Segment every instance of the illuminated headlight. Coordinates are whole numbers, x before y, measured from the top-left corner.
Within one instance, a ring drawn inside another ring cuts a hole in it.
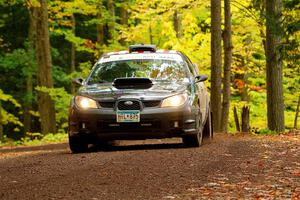
[[[188,96],[186,93],[184,94],[177,95],[164,99],[161,105],[161,107],[178,107],[182,105],[187,101],[188,97]]]
[[[83,109],[91,109],[98,108],[96,101],[92,99],[86,97],[80,96],[76,96],[75,99],[75,104],[79,107]]]

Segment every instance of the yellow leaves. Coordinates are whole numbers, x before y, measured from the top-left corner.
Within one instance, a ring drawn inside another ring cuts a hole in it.
[[[12,103],[15,107],[21,107],[21,105],[10,95],[4,94],[2,90],[0,88],[0,111],[1,119],[0,123],[4,125],[11,123],[21,127],[23,127],[23,125],[19,120],[19,118],[8,112],[2,107],[1,106],[1,101],[8,102]]]
[[[88,39],[84,39],[80,37],[75,36],[73,32],[70,30],[58,29],[54,29],[53,32],[58,35],[64,35],[66,40],[74,44],[76,48],[77,51],[84,51],[92,53],[96,53],[96,44],[92,41]]]
[[[15,133],[16,132],[20,132],[20,129],[16,127],[16,128],[13,129]]]
[[[173,24],[169,21],[163,21],[162,23],[162,27],[161,36],[164,36],[166,39],[166,41],[162,47],[166,49],[172,48],[173,50],[174,48],[174,47],[177,43],[178,42],[176,36],[176,32],[174,31]]]
[[[197,22],[195,18],[191,13],[187,13],[184,17],[182,21],[182,23],[183,31],[185,35],[194,35],[200,32],[200,30],[197,24]]]
[[[21,106],[11,95],[4,94],[2,90],[0,88],[0,102],[3,101],[7,101],[11,102],[14,106],[18,107],[22,107]]]
[[[122,32],[125,34],[123,34],[127,39],[129,41],[134,41],[136,43],[150,43],[150,36],[149,32],[150,22],[143,22],[134,27],[129,28],[128,31],[124,32],[126,31]]]
[[[70,16],[75,13],[80,13],[80,14],[96,16],[97,12],[98,12],[97,7],[98,6],[94,3],[89,3],[88,1],[84,0],[75,0],[70,2],[70,1],[67,2],[59,0],[54,0],[49,3],[49,11],[50,15],[52,15],[57,18],[61,18],[65,16]]]
[[[38,7],[40,7],[41,6],[39,1],[37,0],[26,0],[26,4],[27,8]]]
[[[250,106],[249,102],[245,101],[237,101],[239,102],[234,102],[230,103],[232,104],[232,108],[233,107],[241,108],[245,106]]]
[[[51,24],[50,29],[50,31],[54,32],[62,28],[70,28],[74,25],[71,16],[77,13],[90,16],[96,16],[98,11],[96,3],[89,2],[85,0],[75,0],[70,2],[70,1],[67,2],[59,0],[54,0],[49,2],[48,8],[49,16],[49,23]]]
[[[30,114],[35,117],[40,117],[40,115],[38,111],[36,111],[30,110],[29,113]]]
[[[83,0],[74,0],[74,2],[69,2],[71,3],[66,6],[70,6],[67,8],[71,8],[77,13],[79,13],[89,15],[96,15],[98,11],[97,8],[97,6],[94,2],[94,4],[87,2],[89,1]]]
[[[3,108],[0,110],[2,117],[2,121],[0,123],[4,125],[8,125],[6,124],[11,123],[21,127],[23,127],[23,125],[19,120],[19,118],[10,113],[9,113],[5,110]]]

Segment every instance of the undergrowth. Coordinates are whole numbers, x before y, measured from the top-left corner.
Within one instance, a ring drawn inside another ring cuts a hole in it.
[[[0,141],[0,146],[34,146],[48,144],[55,143],[66,142],[68,137],[69,136],[65,133],[60,133],[52,134],[52,133],[45,135],[40,134],[42,133],[27,133],[25,137],[24,137],[19,140],[15,141],[11,139],[5,137],[2,143]]]

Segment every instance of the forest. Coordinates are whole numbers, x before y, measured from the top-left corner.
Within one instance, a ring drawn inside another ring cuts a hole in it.
[[[72,96],[77,90],[71,79],[87,76],[94,63],[106,52],[125,50],[132,44],[155,44],[158,48],[179,50],[187,54],[196,65],[201,73],[209,76],[209,80],[206,84],[211,93],[214,122],[214,131],[219,132],[250,132],[258,134],[270,134],[300,128],[298,117],[300,98],[300,2],[296,0],[155,0],[148,1],[136,0],[0,0],[0,144],[11,141],[23,142],[27,140],[40,139],[49,135],[66,135],[68,127],[68,107]]]

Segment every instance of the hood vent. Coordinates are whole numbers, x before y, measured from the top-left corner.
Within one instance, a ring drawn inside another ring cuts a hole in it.
[[[113,85],[115,87],[118,89],[147,89],[151,88],[153,84],[151,80],[148,78],[118,78],[114,80]]]
[[[129,48],[129,53],[136,52],[152,52],[152,53],[156,52],[156,46],[154,45],[149,45],[141,44],[139,45],[130,45]]]

